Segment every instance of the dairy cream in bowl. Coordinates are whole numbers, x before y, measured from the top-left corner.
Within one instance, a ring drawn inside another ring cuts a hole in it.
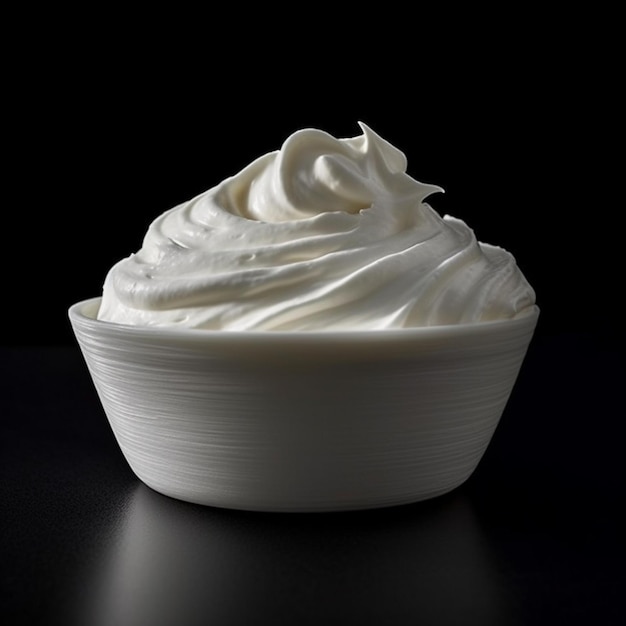
[[[241,509],[299,511],[371,508],[412,502],[445,493],[465,481],[479,462],[502,414],[539,317],[534,293],[509,252],[477,241],[471,229],[460,220],[439,216],[424,200],[439,189],[407,176],[405,155],[362,124],[362,136],[341,140],[315,129],[295,132],[278,151],[262,156],[239,173],[199,196],[164,213],[151,224],[140,251],[116,264],[106,276],[102,297],[75,304],[69,318],[120,448],[138,477],[158,492],[193,502]]]

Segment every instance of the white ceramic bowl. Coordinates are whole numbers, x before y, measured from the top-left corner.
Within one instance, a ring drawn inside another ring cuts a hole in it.
[[[464,482],[475,469],[494,432],[514,384],[539,316],[537,307],[518,319],[477,324],[380,331],[328,332],[241,332],[135,327],[96,320],[99,298],[74,304],[69,311],[71,323],[105,411],[122,452],[136,475],[155,491],[187,501],[229,508],[274,511],[321,511],[381,507],[418,501],[448,492]]]

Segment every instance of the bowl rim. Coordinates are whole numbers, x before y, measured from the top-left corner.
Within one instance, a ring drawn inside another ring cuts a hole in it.
[[[262,330],[219,330],[166,326],[146,326],[126,324],[95,318],[102,297],[93,297],[76,302],[69,307],[68,314],[71,323],[86,325],[95,330],[97,328],[118,334],[140,335],[146,338],[183,339],[198,341],[218,341],[249,340],[257,342],[276,342],[293,340],[316,343],[343,341],[373,341],[394,340],[398,341],[419,337],[433,339],[463,336],[482,335],[486,333],[508,330],[512,331],[530,326],[534,329],[540,314],[540,308],[535,304],[528,307],[513,318],[459,324],[437,325],[389,329],[351,330],[274,331]]]

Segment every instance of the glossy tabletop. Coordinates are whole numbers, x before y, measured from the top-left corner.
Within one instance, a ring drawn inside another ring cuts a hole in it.
[[[449,494],[427,502],[373,511],[321,514],[269,514],[238,512],[183,503],[157,494],[136,479],[118,449],[76,346],[0,348],[1,467],[0,532],[1,593],[0,618],[4,624],[41,624],[131,626],[214,624],[545,624],[624,624],[625,547],[622,508],[624,488],[623,355],[595,337],[571,334],[536,337],[498,429],[478,469],[464,485]]]

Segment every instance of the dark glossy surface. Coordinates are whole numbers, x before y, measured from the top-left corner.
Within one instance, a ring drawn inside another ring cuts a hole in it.
[[[76,347],[0,348],[0,399],[2,410],[0,507],[1,619],[8,624],[110,625],[283,624],[364,624],[624,624],[625,548],[621,508],[624,490],[623,352],[600,338],[573,334],[537,336],[495,437],[477,471],[467,483],[449,495],[427,502],[384,510],[339,514],[257,514],[205,508],[165,498],[139,483],[120,454]]]

